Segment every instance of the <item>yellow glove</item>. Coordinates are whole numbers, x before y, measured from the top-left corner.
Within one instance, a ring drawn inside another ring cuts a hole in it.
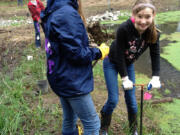
[[[83,131],[81,127],[78,125],[77,124],[78,134],[79,135],[83,135]]]
[[[103,60],[109,53],[109,46],[108,46],[104,43],[102,43],[98,48],[100,49],[102,56],[100,59]]]

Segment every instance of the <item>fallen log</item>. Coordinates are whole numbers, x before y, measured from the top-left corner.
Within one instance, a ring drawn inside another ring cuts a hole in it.
[[[6,30],[0,29],[0,34],[3,33],[12,32],[10,30]]]
[[[152,104],[157,104],[162,103],[173,102],[173,98],[171,97],[167,97],[159,99],[155,99],[144,101],[147,102],[148,102]]]

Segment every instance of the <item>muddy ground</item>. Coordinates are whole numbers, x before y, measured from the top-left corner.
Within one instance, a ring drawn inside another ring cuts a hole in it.
[[[132,6],[136,0],[82,0],[83,4],[83,6],[84,12],[86,17],[90,17],[89,16],[98,14],[110,9],[113,10],[130,10]],[[154,5],[157,7],[157,12],[161,12],[169,10],[176,10],[180,9],[180,1],[176,0],[170,0],[172,1],[166,0],[153,0]],[[177,5],[177,7],[173,6],[176,5]]]
[[[17,66],[22,55],[22,52],[24,48],[28,47],[28,45],[34,42],[34,31],[33,24],[28,24],[30,25],[24,25],[16,27],[8,26],[10,27],[1,27],[0,25],[0,72],[7,73],[9,73]],[[83,6],[83,10],[86,17],[86,18],[90,16],[102,13],[109,9],[107,2],[109,0],[82,0]],[[27,9],[25,4],[23,7],[16,10],[16,5],[10,3],[9,5],[3,5],[5,6],[0,5],[0,18],[8,19],[8,18],[12,17],[16,14],[18,16],[25,16],[28,18],[30,18],[28,9]],[[111,0],[111,2],[110,9],[115,10],[130,9],[134,1],[135,0]],[[155,4],[158,8],[157,10],[159,11],[176,10],[176,8],[171,9],[171,4],[178,4],[178,0],[171,0],[171,3],[167,0],[154,0]],[[99,95],[93,98],[98,112],[104,103],[106,99],[107,94],[101,95],[100,91],[97,91],[95,94]],[[47,107],[51,104],[56,103],[58,104],[59,102],[58,98],[51,92],[47,95],[43,95],[45,96],[44,101],[44,105],[45,103]],[[121,94],[120,101],[121,105],[118,105],[117,109],[114,114],[118,116],[120,114],[116,111],[119,109],[126,115],[126,108],[124,102],[122,92]],[[98,78],[95,78],[95,88],[98,88],[98,90],[102,90],[106,89],[105,86],[104,81]],[[113,120],[112,123],[112,129],[118,134],[119,134],[123,135],[122,131],[122,127],[117,122]],[[44,35],[42,34],[41,33],[42,40],[44,39]],[[120,116],[122,120],[125,117]],[[4,68],[5,65],[8,65],[8,67]],[[44,47],[42,47],[43,51]],[[9,10],[6,9],[9,8]],[[2,70],[3,67],[3,72]],[[98,86],[103,86],[101,87]]]
[[[25,46],[33,41],[34,41],[34,29],[32,24],[28,25],[23,25],[20,27],[0,27],[0,63],[1,61],[0,70],[3,65],[4,62],[9,64],[10,65],[16,65],[17,58],[19,58],[17,54],[21,55],[21,53],[20,53]],[[86,0],[82,0],[82,4],[84,13],[86,18],[90,17],[90,16],[103,13],[111,8],[111,10],[122,10],[124,9],[129,10],[132,6],[134,2],[134,0]],[[24,16],[30,19],[30,15],[28,10],[26,6],[27,2],[24,1],[24,5],[23,8],[15,8],[17,7],[16,3],[11,2],[15,0],[8,0],[9,2],[8,4],[4,5],[0,5],[0,19],[7,19],[12,17],[16,15],[17,16]],[[154,4],[158,7],[157,10],[159,12],[170,10],[175,10],[180,9],[180,2],[177,0],[172,0],[171,2],[168,0],[154,0]],[[8,53],[6,50],[7,46],[9,49]],[[45,4],[45,0],[41,0],[44,2]],[[0,1],[4,1],[6,0],[2,0]],[[176,7],[173,5],[177,5]],[[16,52],[21,51],[18,53]],[[110,1],[109,5],[108,3]],[[43,36],[42,33],[41,36]],[[22,49],[17,49],[20,48]]]

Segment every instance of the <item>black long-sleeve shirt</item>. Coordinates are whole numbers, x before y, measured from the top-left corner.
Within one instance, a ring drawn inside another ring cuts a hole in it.
[[[159,35],[155,44],[151,44],[146,42],[145,40],[145,36],[147,33],[147,31],[145,31],[141,36],[138,32],[134,26],[134,25],[130,19],[128,19],[128,20],[120,25],[117,31],[116,40],[113,41],[111,46],[110,49],[109,58],[111,62],[115,64],[117,69],[121,76],[122,77],[127,76],[127,66],[135,62],[139,57],[148,47],[150,48],[150,52],[152,67],[152,75],[159,76],[160,66],[160,54],[159,39]]]

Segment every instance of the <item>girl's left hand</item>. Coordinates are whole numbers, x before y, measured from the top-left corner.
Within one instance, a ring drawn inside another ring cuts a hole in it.
[[[153,76],[147,87],[148,90],[152,90],[150,89],[155,88],[157,89],[161,88],[161,83],[159,77],[160,76]]]

